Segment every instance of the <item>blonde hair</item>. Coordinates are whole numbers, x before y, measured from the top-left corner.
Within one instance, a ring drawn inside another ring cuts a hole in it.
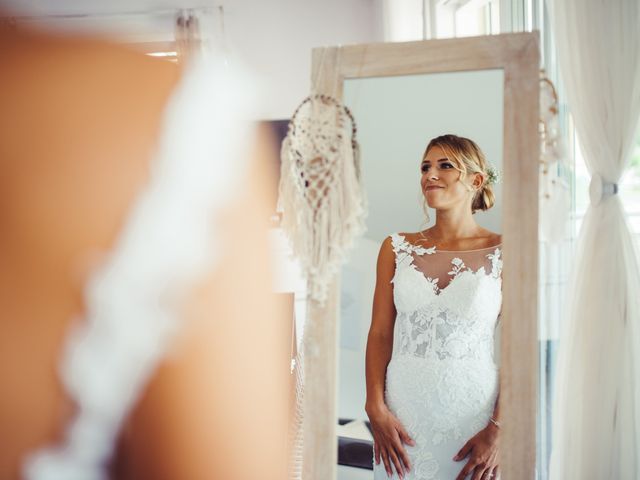
[[[487,210],[493,206],[495,202],[495,197],[492,186],[487,182],[488,178],[488,165],[485,157],[483,153],[476,143],[469,139],[451,134],[446,134],[435,138],[430,141],[422,158],[425,158],[430,149],[436,146],[440,147],[457,170],[461,172],[461,180],[465,178],[468,173],[472,174],[481,173],[483,177],[483,182],[480,188],[476,193],[473,199],[471,207],[473,213],[479,210]]]

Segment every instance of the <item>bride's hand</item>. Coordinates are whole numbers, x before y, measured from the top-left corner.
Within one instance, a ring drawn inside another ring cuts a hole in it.
[[[410,437],[401,423],[391,412],[386,406],[367,411],[373,431],[374,443],[374,453],[376,464],[379,464],[381,457],[387,473],[390,477],[393,472],[391,465],[392,462],[395,467],[396,471],[401,479],[404,478],[405,472],[410,470],[411,467],[408,456],[403,443],[414,447],[415,443]]]
[[[498,462],[499,440],[499,431],[497,426],[490,424],[475,435],[467,442],[452,460],[461,461],[468,455],[470,455],[467,463],[456,478],[456,480],[465,480],[469,474],[473,472],[472,480],[498,480],[499,476]]]

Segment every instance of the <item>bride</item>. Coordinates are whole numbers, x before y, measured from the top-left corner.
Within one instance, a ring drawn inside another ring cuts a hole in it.
[[[499,387],[498,370],[493,358],[494,334],[501,307],[501,236],[478,225],[472,216],[476,211],[488,209],[495,203],[491,185],[497,179],[478,146],[471,140],[453,135],[444,135],[431,140],[421,162],[421,186],[426,204],[437,212],[434,226],[418,233],[392,235],[383,241],[378,259],[372,318],[366,353],[367,412],[372,426],[374,441],[374,478],[484,480],[499,477],[498,460],[500,432],[498,398]]]

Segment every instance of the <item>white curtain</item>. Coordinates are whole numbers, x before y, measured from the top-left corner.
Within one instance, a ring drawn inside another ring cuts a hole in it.
[[[556,40],[560,70],[581,147],[591,176],[591,202],[581,228],[560,346],[554,398],[551,476],[553,480],[640,479],[640,275],[637,257],[621,201],[614,191],[629,163],[629,156],[640,113],[640,2],[636,0],[555,0],[552,5],[552,23]]]

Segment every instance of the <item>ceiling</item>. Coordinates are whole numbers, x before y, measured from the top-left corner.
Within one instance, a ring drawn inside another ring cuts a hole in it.
[[[167,10],[174,10],[180,8],[207,7],[214,7],[222,3],[209,0],[0,0],[0,4],[8,7],[17,13],[27,15],[94,15],[117,14],[160,11]]]
[[[192,8],[211,13],[222,3],[209,0],[0,0],[0,6],[21,21],[32,25],[68,31],[81,31],[108,35],[126,42],[139,43],[168,41],[173,39],[176,10]]]

